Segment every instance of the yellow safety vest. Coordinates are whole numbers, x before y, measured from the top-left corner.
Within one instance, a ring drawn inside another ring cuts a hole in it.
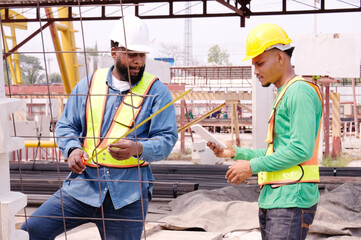
[[[144,72],[143,76],[140,82],[135,86],[131,90],[123,99],[105,136],[101,139],[101,129],[107,100],[108,90],[108,86],[105,81],[108,73],[108,68],[104,69],[98,69],[93,75],[89,91],[89,95],[87,99],[86,108],[87,135],[83,145],[83,150],[86,151],[89,157],[95,156],[100,150],[106,148],[110,143],[124,134],[132,127],[142,107],[146,95],[157,78],[149,73]],[[137,167],[138,165],[145,166],[149,164],[134,157],[120,161],[113,158],[108,151],[103,151],[102,153],[92,159],[85,162],[87,166],[96,167],[96,164],[110,167],[125,168]]]
[[[317,136],[315,143],[313,156],[308,160],[296,166],[284,170],[272,172],[262,172],[258,173],[258,184],[262,186],[267,184],[271,184],[276,187],[283,185],[296,183],[301,182],[319,182],[318,151],[319,141],[321,126],[321,120],[320,123]],[[318,86],[310,82],[306,81],[302,78],[297,76],[287,83],[278,96],[273,107],[269,121],[268,128],[268,133],[265,141],[269,144],[266,150],[266,156],[274,153],[274,131],[276,111],[278,105],[284,95],[286,91],[290,85],[297,81],[305,81],[313,87],[317,93],[323,106],[322,96]]]

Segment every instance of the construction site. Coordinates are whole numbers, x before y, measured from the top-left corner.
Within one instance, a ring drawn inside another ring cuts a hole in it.
[[[173,30],[181,33],[182,51],[175,51],[161,52],[162,45],[156,37],[150,42],[157,45],[146,57],[145,71],[157,77],[168,89],[173,100],[169,105],[174,107],[178,139],[167,158],[148,162],[155,180],[143,180],[139,153],[136,166],[137,180],[119,180],[97,178],[92,180],[97,186],[108,180],[115,184],[137,183],[141,192],[143,184],[152,184],[152,198],[147,209],[142,209],[143,229],[141,239],[156,240],[261,240],[258,198],[261,191],[256,173],[239,185],[229,183],[225,176],[236,159],[217,157],[202,137],[190,129],[197,123],[227,146],[252,149],[262,149],[267,147],[270,113],[278,90],[273,86],[264,89],[258,80],[251,62],[240,62],[246,55],[244,42],[233,52],[230,41],[223,44],[231,46],[227,56],[234,62],[221,64],[210,60],[206,63],[194,60],[197,44],[194,39],[208,32],[218,35],[223,31],[233,32],[226,25],[212,29],[211,21],[235,22],[245,43],[249,31],[248,26],[266,22],[281,24],[277,18],[285,18],[284,24],[294,31],[305,16],[311,16],[311,24],[301,33],[295,36],[289,33],[296,47],[291,61],[297,75],[318,86],[322,95],[322,114],[318,150],[314,155],[318,158],[320,200],[306,239],[351,240],[361,239],[361,21],[361,0],[310,0],[306,1],[268,0],[263,4],[252,0],[201,0],[197,1],[157,0],[0,0],[2,65],[0,76],[0,106],[1,112],[0,133],[0,240],[20,240],[31,239],[27,231],[22,230],[33,213],[68,181],[76,182],[68,160],[57,145],[62,137],[57,136],[56,129],[69,101],[71,95],[84,96],[74,90],[79,82],[99,70],[115,65],[108,36],[115,21],[127,15],[137,16],[149,26],[150,32],[164,32],[171,37]],[[70,218],[63,215],[64,229],[54,238],[44,233],[43,239],[72,240],[116,239],[102,236],[107,219],[103,213],[99,219],[81,218],[86,223],[69,230],[64,223]],[[330,28],[343,20],[342,16],[356,16],[345,25],[353,24],[355,31],[343,32],[317,29],[317,16],[331,15]],[[133,114],[133,121],[126,133],[120,135],[112,144],[133,134],[135,143],[149,140],[137,136],[137,129],[165,109],[167,105],[137,125]],[[192,29],[196,21],[211,22],[201,31]],[[136,96],[142,99],[155,97],[144,92]],[[100,172],[103,165],[86,166]],[[91,220],[99,220],[103,225],[103,231]],[[84,99],[93,99],[89,88]],[[111,97],[113,94],[102,94],[93,97]],[[139,221],[125,218],[110,221]],[[89,159],[97,157],[107,146]],[[176,29],[171,23],[178,24],[182,29]],[[144,197],[142,192],[140,201],[143,207]],[[177,35],[169,40],[176,42]],[[310,127],[306,121],[303,128]],[[40,216],[47,219],[53,216]]]

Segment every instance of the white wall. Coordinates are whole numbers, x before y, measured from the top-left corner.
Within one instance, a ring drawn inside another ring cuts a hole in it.
[[[82,58],[78,60],[80,65],[84,65],[81,67],[79,67],[80,79],[84,78],[87,74],[90,75],[98,68],[106,68],[112,66],[114,63],[113,59],[109,56],[98,56],[96,57],[92,56],[91,56],[88,61],[87,59],[88,69],[85,68],[85,62],[83,58]],[[160,79],[163,83],[169,83],[170,81],[170,64],[166,62],[164,62],[153,60],[149,58],[147,58],[146,63],[146,67],[145,71],[146,71],[154,75]]]

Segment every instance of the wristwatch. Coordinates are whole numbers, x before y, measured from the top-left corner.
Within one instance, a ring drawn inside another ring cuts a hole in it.
[[[73,151],[76,149],[81,149],[78,147],[71,147],[68,151],[68,158],[72,152]]]

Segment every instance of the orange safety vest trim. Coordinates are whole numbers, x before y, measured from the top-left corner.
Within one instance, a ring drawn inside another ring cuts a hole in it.
[[[105,136],[101,138],[101,130],[106,104],[108,91],[108,87],[105,80],[106,80],[109,69],[99,69],[94,73],[92,78],[86,105],[86,113],[87,135],[83,145],[83,150],[87,152],[89,157],[96,156],[91,160],[86,160],[85,164],[94,168],[97,164],[110,167],[124,168],[128,168],[148,165],[148,163],[133,157],[120,161],[113,158],[108,151],[103,151],[101,155],[97,156],[97,152],[107,147],[107,145],[125,134],[133,125],[135,120],[140,112],[146,95],[157,78],[149,73],[144,72],[143,76],[140,82],[135,86],[131,90],[123,99]]]
[[[318,131],[315,143],[313,156],[308,160],[296,166],[284,170],[273,172],[262,172],[258,173],[258,184],[262,186],[267,184],[271,184],[276,187],[283,185],[296,183],[301,182],[319,182],[318,151],[320,134],[321,126],[321,120]],[[297,81],[304,81],[311,85],[317,93],[323,106],[322,96],[318,86],[317,85],[307,81],[300,77],[296,76],[296,77],[289,81],[279,94],[276,100],[271,113],[268,126],[268,131],[266,140],[265,140],[268,144],[266,151],[266,156],[274,153],[274,134],[275,122],[276,110],[279,103],[283,97],[286,91],[290,85]]]

